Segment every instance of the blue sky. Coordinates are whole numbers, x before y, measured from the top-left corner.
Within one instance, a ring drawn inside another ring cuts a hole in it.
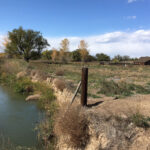
[[[58,47],[58,44],[62,38],[67,37],[71,39],[75,40],[75,38],[79,40],[80,38],[85,39],[93,37],[102,36],[112,33],[112,34],[117,32],[126,33],[131,37],[131,33],[135,33],[139,30],[143,30],[144,33],[150,30],[150,0],[0,0],[0,38],[4,35],[9,31],[20,26],[26,29],[32,29],[40,31],[46,37],[47,37],[52,47],[53,46]],[[99,50],[94,51],[94,46],[89,45],[89,48],[92,48],[91,52],[95,53]],[[110,49],[110,55],[114,55],[116,53]],[[76,43],[71,43],[71,49],[73,49],[73,44],[75,48],[75,44]],[[105,52],[109,53],[109,49]],[[99,48],[101,50],[101,44]],[[115,34],[111,36],[116,36]],[[95,41],[97,40],[95,37]]]

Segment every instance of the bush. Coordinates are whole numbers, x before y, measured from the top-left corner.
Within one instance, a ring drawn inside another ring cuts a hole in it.
[[[150,127],[149,120],[150,122],[150,118],[148,117],[143,116],[143,115],[138,112],[137,112],[134,114],[129,118],[131,122],[133,122],[137,127],[148,128]]]
[[[58,76],[63,76],[64,75],[64,71],[63,70],[59,70],[54,73]]]
[[[26,78],[22,78],[18,80],[17,80],[16,84],[13,86],[15,86],[15,90],[17,93],[28,94],[33,92],[34,90],[33,83],[29,80],[31,79]]]
[[[60,89],[58,90],[63,91],[66,87],[65,81],[64,80],[56,79],[54,82],[55,85],[57,89]]]
[[[57,136],[58,137],[62,136],[62,135],[67,138],[66,142],[69,146],[78,148],[82,148],[85,147],[89,139],[88,127],[88,123],[89,123],[86,116],[85,115],[82,108],[80,107],[72,107],[66,111],[64,109],[59,111],[58,115],[57,113],[56,122],[54,127],[54,131]],[[66,105],[63,107],[64,108]],[[66,137],[70,137],[68,138]]]

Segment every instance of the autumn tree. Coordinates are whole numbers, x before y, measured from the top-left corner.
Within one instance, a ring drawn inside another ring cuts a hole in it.
[[[5,52],[10,55],[18,55],[23,57],[27,62],[31,59],[32,59],[33,54],[39,55],[40,56],[43,49],[50,45],[48,44],[47,39],[44,39],[41,33],[30,29],[29,30],[25,30],[21,27],[20,27],[17,29],[12,30],[14,31],[8,32],[8,41],[5,42]]]
[[[56,62],[58,58],[59,54],[58,50],[54,48],[52,48],[52,52],[51,57],[53,62]]]
[[[67,62],[67,58],[68,58],[67,52],[69,51],[69,40],[67,39],[65,39],[61,41],[60,46],[60,60],[63,62]]]
[[[84,40],[81,40],[79,46],[78,47],[80,50],[81,57],[83,62],[85,62],[89,54],[88,49],[87,51],[88,45]]]

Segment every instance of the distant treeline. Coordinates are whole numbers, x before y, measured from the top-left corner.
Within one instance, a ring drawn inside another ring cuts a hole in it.
[[[61,41],[59,49],[53,48],[49,50],[46,48],[50,46],[50,45],[46,39],[44,38],[40,32],[29,29],[30,30],[26,30],[21,27],[17,28],[19,29],[15,29],[10,32],[8,32],[8,36],[4,40],[3,44],[5,47],[5,52],[9,58],[24,58],[24,60],[28,62],[29,60],[44,59],[50,60],[53,62],[58,62],[66,63],[72,61],[78,62],[83,61],[83,62],[98,61],[112,61],[116,63],[122,61],[126,61],[133,60],[135,59],[128,57],[130,56],[123,56],[117,55],[113,58],[111,59],[108,55],[103,53],[99,53],[94,56],[90,55],[88,47],[88,43],[83,40],[80,41],[78,46],[76,50],[72,51],[73,52],[69,51],[69,40],[65,38]]]

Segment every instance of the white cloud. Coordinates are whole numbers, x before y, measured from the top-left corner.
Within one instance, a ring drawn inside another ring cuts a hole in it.
[[[128,16],[127,19],[133,19],[133,20],[137,18],[136,16]]]
[[[5,36],[2,34],[0,34],[0,53],[4,48],[2,42],[3,44],[3,40]]]
[[[132,3],[138,1],[136,0],[128,0],[128,3]]]
[[[83,39],[88,43],[89,49],[91,54],[94,55],[97,53],[105,53],[111,56],[118,55],[116,54],[124,55],[128,55],[132,57],[149,56],[150,56],[150,30],[136,30],[138,31],[130,32],[122,32],[120,31],[103,34],[94,36],[82,37],[47,37],[48,40],[51,45],[51,47],[59,48],[59,45],[62,39],[67,38],[69,39],[70,43],[70,51],[74,50],[78,48],[79,41]],[[1,35],[0,36],[0,45],[1,45],[3,37],[5,36]]]
[[[83,37],[67,37],[69,39],[70,43],[70,51],[77,49],[80,40],[83,39],[88,43],[90,52],[93,55],[97,54],[95,53],[100,53],[102,52],[107,54],[111,56],[118,55],[116,54],[124,55],[128,55],[132,57],[137,57],[150,55],[150,30],[138,30],[134,32],[123,32],[117,31],[119,32],[113,32],[99,35],[95,36]],[[52,38],[47,38],[52,47],[60,48],[59,47],[59,43],[60,43],[62,39],[66,38],[66,37],[62,37],[56,38],[50,37]]]

